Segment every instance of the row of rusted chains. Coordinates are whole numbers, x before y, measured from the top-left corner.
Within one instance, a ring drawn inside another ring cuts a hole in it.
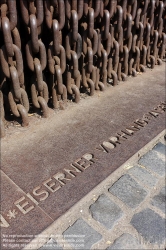
[[[165,58],[166,44],[166,1],[152,0],[98,0],[94,1],[88,0],[22,0],[18,1],[14,0],[0,0],[0,84],[1,88],[0,92],[1,126],[1,138],[5,132],[3,121],[6,113],[12,113],[14,116],[22,118],[22,126],[28,126],[28,120],[29,102],[32,102],[33,107],[37,109],[41,109],[44,117],[48,117],[48,102],[54,108],[65,108],[68,96],[72,96],[75,100],[75,102],[79,102],[81,92],[89,92],[89,95],[93,95],[95,90],[104,90],[108,84],[117,85],[118,81],[126,80],[128,75],[137,76],[137,72],[145,72],[147,66],[153,68],[156,64],[160,65]]]
[[[22,116],[22,125],[27,127],[28,123],[28,117],[27,113],[29,110],[29,102],[27,94],[25,90],[24,79],[23,60],[21,50],[21,41],[17,25],[18,24],[17,20],[16,1],[10,1],[0,0],[0,29],[1,33],[0,40],[4,42],[4,43],[0,50],[0,77],[1,83],[0,81],[1,90],[0,95],[1,123],[1,137],[5,135],[4,126],[4,118],[5,114],[4,109],[4,103],[6,103],[5,107],[9,110],[11,110],[12,114],[18,117]],[[4,96],[3,90],[8,93]],[[7,83],[9,78],[10,84]]]

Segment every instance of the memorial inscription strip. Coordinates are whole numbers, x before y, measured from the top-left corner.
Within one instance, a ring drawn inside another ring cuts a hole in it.
[[[147,113],[142,116],[142,118],[136,120],[131,124],[113,136],[109,137],[109,139],[100,144],[95,147],[95,151],[93,153],[89,152],[84,155],[67,166],[60,172],[56,173],[49,178],[44,181],[39,185],[35,187],[29,192],[24,195],[15,201],[14,204],[11,204],[12,209],[9,210],[7,214],[4,214],[2,210],[0,217],[0,226],[4,228],[10,227],[10,223],[16,218],[19,213],[25,215],[33,210],[37,206],[42,202],[46,200],[49,196],[65,186],[67,182],[72,181],[76,177],[85,171],[101,159],[99,159],[98,151],[106,154],[110,153],[112,149],[116,149],[118,147],[133,136],[137,131],[139,131],[149,124],[152,120],[157,118],[161,114],[165,112],[166,108],[166,102],[162,102]]]

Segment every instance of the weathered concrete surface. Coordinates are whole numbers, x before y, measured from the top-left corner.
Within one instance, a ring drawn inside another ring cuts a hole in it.
[[[23,227],[22,220],[27,216],[32,216],[35,211],[42,210],[44,215],[39,218],[44,222],[46,215],[51,221],[56,219],[64,213],[128,159],[165,128],[165,113],[160,114],[155,118],[154,116],[146,126],[141,128],[126,140],[112,149],[108,149],[109,153],[104,152],[99,145],[130,125],[137,119],[141,119],[145,113],[149,112],[161,102],[165,100],[164,73],[164,65],[153,70],[134,79],[132,78],[116,87],[110,87],[103,93],[100,92],[91,98],[87,98],[78,105],[73,104],[68,106],[67,110],[58,113],[43,122],[32,117],[32,125],[28,128],[10,128],[7,135],[2,141],[1,148],[2,152],[1,156],[2,172],[6,174],[12,183],[24,193],[25,201],[29,202],[26,206],[25,210],[29,209],[30,203],[27,197],[27,193],[31,194],[34,189],[38,190],[38,195],[34,195],[36,200],[33,204],[34,207],[24,215],[15,204],[15,208],[20,214],[22,218],[17,217],[17,229],[14,225],[14,220],[9,221],[6,210],[2,210],[2,216],[11,226],[2,229],[6,233],[10,230],[19,233],[18,228]],[[63,183],[56,182],[56,188],[59,190],[55,192],[49,190],[47,184],[52,185],[55,180],[52,176],[60,172],[65,168],[69,168],[69,165],[87,153],[94,155],[96,161],[90,163],[90,166],[78,173],[77,178],[69,175],[71,180],[67,180]],[[25,228],[24,233],[28,233],[31,227],[35,227],[35,234],[40,233],[42,229],[34,226],[32,218],[31,224]],[[12,188],[5,193],[12,208],[13,204]],[[45,194],[39,195],[40,190],[45,190]]]

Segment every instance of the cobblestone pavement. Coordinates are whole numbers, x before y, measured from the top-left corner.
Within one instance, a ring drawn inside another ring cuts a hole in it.
[[[166,230],[165,221],[165,157],[166,149],[164,137],[164,133],[159,137],[142,149],[126,163],[112,174],[65,214],[51,225],[52,226],[43,233],[43,238],[46,243],[42,244],[38,241],[39,250],[68,249],[105,249],[109,250],[114,249],[165,249],[165,235]]]

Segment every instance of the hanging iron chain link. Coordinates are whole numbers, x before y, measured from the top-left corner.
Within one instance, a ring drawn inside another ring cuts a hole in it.
[[[125,81],[129,75],[136,77],[138,72],[145,72],[147,67],[153,68],[157,65],[161,65],[166,58],[166,1],[154,0],[42,0],[0,0],[0,89],[1,117],[0,121],[2,125],[1,133],[1,137],[5,135],[4,126],[4,120],[6,115],[12,114],[17,117],[21,117],[23,126],[28,125],[28,114],[29,108],[33,108],[40,109],[43,113],[43,117],[48,117],[48,106],[57,109],[66,107],[68,98],[79,102],[81,93],[85,92],[90,95],[94,95],[95,91],[102,91],[106,89],[109,84],[114,86],[118,84],[118,81]]]

